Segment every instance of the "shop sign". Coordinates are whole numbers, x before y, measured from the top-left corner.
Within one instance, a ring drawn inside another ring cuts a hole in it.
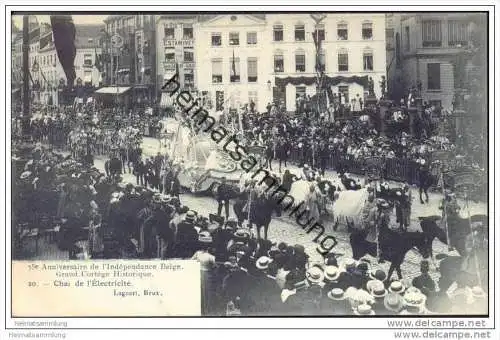
[[[164,42],[165,47],[175,47],[179,46],[184,47],[193,47],[194,45],[194,43],[192,39],[186,40],[165,39]]]

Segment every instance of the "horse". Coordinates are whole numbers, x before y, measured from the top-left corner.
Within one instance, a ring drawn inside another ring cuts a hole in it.
[[[238,219],[239,226],[240,224],[241,226],[244,220],[248,220],[250,227],[255,223],[257,230],[257,236],[260,240],[260,230],[264,227],[264,239],[267,240],[268,230],[274,211],[279,211],[278,204],[273,199],[268,197],[263,194],[261,194],[251,200],[246,200],[241,196],[233,206],[233,210]],[[250,208],[250,214],[248,211]]]
[[[419,232],[407,232],[402,234],[395,231],[392,231],[387,228],[381,228],[381,233],[380,238],[385,241],[379,244],[381,255],[381,259],[389,261],[391,264],[388,274],[389,280],[395,269],[400,280],[402,279],[401,266],[408,251],[416,247],[424,259],[430,257],[432,246],[432,239],[428,234]],[[377,257],[377,244],[366,240],[367,231],[352,228],[352,224],[348,224],[348,229],[350,233],[350,242],[354,259],[358,260],[366,254]]]
[[[442,218],[439,216],[430,216],[428,217],[420,217],[420,224],[422,231],[439,239],[443,243],[456,249],[458,253],[463,257],[466,253],[465,244],[466,238],[471,232],[471,228],[468,219],[464,219],[459,217],[448,217],[448,233],[450,244],[448,244],[448,238],[445,231],[438,226],[437,221]],[[486,215],[479,214],[471,216],[471,223],[480,223],[487,226],[488,218]]]
[[[475,285],[478,283],[477,276],[472,275],[463,270],[465,257],[467,255],[466,244],[466,238],[472,233],[468,219],[463,219],[459,217],[453,217],[448,219],[448,225],[449,229],[447,238],[446,232],[438,226],[437,221],[441,219],[441,216],[420,217],[420,224],[423,231],[428,234],[439,239],[442,243],[446,244],[451,248],[455,248],[459,255],[438,254],[435,258],[439,261],[439,271],[441,275],[440,280],[440,286],[447,288],[454,282],[460,280],[469,285]],[[479,214],[471,217],[471,223],[480,223],[484,226],[487,222],[487,216]],[[482,283],[487,283],[487,270],[481,270]],[[480,266],[488,263],[487,256],[477,260]]]

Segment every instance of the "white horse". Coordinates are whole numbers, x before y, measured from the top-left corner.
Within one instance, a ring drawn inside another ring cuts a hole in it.
[[[348,223],[352,223],[357,224],[361,223],[361,214],[364,204],[368,197],[368,192],[367,188],[363,188],[355,191],[347,190],[336,192],[335,196],[336,198],[333,202],[327,197],[326,210],[329,216],[334,218],[336,225],[341,224],[345,225]],[[300,204],[300,202],[305,201],[310,188],[311,182],[303,180],[298,180],[292,184],[292,186],[289,195],[293,197],[295,204]]]

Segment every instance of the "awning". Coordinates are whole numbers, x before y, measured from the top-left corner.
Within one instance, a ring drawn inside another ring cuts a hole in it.
[[[130,69],[128,68],[124,68],[120,69],[116,72],[121,73],[126,73],[130,72]]]
[[[161,96],[160,107],[163,108],[170,107],[174,105],[174,96],[170,96],[170,95],[171,94],[163,92]]]
[[[14,94],[20,91],[20,88],[12,88],[12,89],[11,93]]]
[[[129,88],[131,87],[120,87],[113,86],[109,87],[104,87],[99,89],[95,91],[95,93],[102,94],[110,94],[119,95],[124,93],[131,89]]]

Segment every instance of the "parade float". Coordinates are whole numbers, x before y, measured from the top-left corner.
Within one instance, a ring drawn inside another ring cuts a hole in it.
[[[231,159],[227,151],[225,151],[211,139],[209,134],[201,132],[196,132],[187,122],[180,119],[169,118],[163,121],[164,131],[166,138],[166,152],[179,172],[178,178],[182,187],[187,189],[193,193],[204,194],[212,194],[216,189],[218,185],[224,177],[228,184],[236,189],[244,170],[240,168],[238,163]],[[253,155],[259,157],[260,151],[258,147],[256,148],[248,149]],[[229,133],[237,134],[237,130]]]

